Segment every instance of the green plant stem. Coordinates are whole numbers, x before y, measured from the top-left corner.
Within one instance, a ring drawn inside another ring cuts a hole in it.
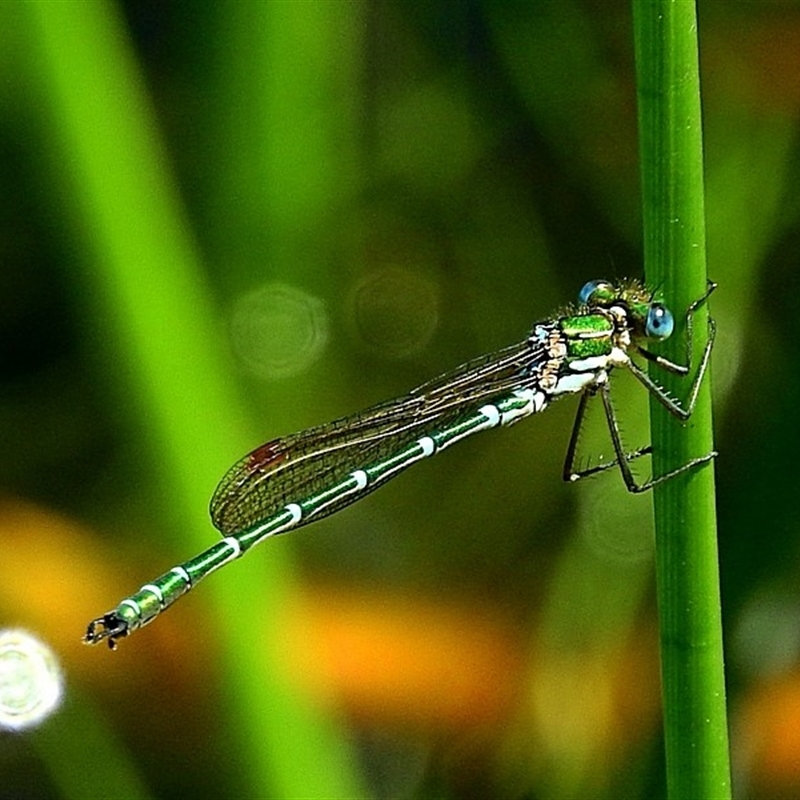
[[[654,494],[658,595],[668,796],[672,798],[729,798],[731,791],[720,607],[713,464],[708,464],[656,487]],[[648,284],[659,287],[677,316],[706,290],[702,138],[695,4],[689,0],[633,0],[634,14],[640,142],[643,182],[644,254]],[[677,425],[657,402],[650,401],[655,474],[661,474],[713,449],[710,383],[705,380],[694,415],[686,425]],[[704,307],[695,315],[693,357],[695,366],[705,340],[708,310]],[[664,354],[679,361],[686,357],[682,351],[685,330],[680,324],[672,340],[665,345]],[[663,383],[676,396],[686,396],[679,377]]]
[[[86,238],[93,263],[85,265],[87,313],[108,322],[116,374],[128,379],[123,393],[140,409],[150,432],[154,466],[161,469],[160,484],[169,493],[171,520],[189,552],[213,537],[206,511],[208,492],[234,452],[243,452],[248,439],[240,423],[244,415],[228,374],[213,306],[171,178],[141,76],[113,3],[24,3],[32,48],[37,51],[42,94],[54,133],[51,145],[63,167],[65,193],[71,198],[76,232]],[[363,797],[360,779],[351,769],[349,746],[332,721],[325,718],[289,683],[277,647],[279,631],[260,624],[282,606],[294,580],[286,550],[275,548],[270,557],[243,564],[237,580],[210,583],[207,592],[214,599],[220,639],[228,654],[224,660],[225,713],[218,722],[235,741],[237,774],[251,797]],[[132,576],[120,576],[122,593],[133,584]]]

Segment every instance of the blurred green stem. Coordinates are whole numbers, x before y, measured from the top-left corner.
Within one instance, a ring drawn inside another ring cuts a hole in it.
[[[656,487],[654,494],[664,717],[668,794],[669,798],[729,798],[731,793],[722,645],[713,465],[706,465]],[[677,317],[706,290],[702,136],[695,4],[689,0],[633,0],[643,197],[644,253],[648,283],[661,289]],[[706,378],[692,420],[681,426],[655,401],[651,401],[654,474],[663,473],[713,449],[710,382]],[[678,319],[676,334],[665,346],[663,353],[674,360],[684,361],[684,320]],[[695,317],[694,365],[705,341],[707,310],[703,307]],[[667,390],[682,398],[681,378],[662,380]]]
[[[106,319],[111,335],[106,347],[113,350],[113,375],[126,385],[121,391],[139,409],[151,439],[153,470],[159,469],[159,484],[169,498],[163,513],[187,553],[205,546],[212,535],[206,512],[207,495],[234,452],[243,452],[248,438],[240,421],[245,417],[230,375],[213,304],[172,177],[145,86],[115,3],[23,3],[46,115],[51,119],[52,142],[48,143],[63,166],[64,194],[69,197],[76,235],[85,237],[93,261],[84,264],[86,314],[93,320]],[[251,797],[355,797],[365,795],[345,737],[289,679],[276,618],[294,584],[287,549],[275,547],[268,558],[251,560],[239,566],[237,579],[210,583],[204,594],[214,602],[206,624],[216,624],[225,654],[222,680],[225,702],[218,719],[238,757],[226,779],[238,778]],[[133,576],[120,576],[120,594],[133,587]],[[209,669],[209,687],[217,676]]]

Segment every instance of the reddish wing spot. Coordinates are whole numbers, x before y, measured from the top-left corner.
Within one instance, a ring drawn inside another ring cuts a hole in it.
[[[250,453],[247,458],[247,467],[250,472],[269,472],[288,458],[288,453],[281,448],[282,443],[280,439],[276,439],[266,443]]]

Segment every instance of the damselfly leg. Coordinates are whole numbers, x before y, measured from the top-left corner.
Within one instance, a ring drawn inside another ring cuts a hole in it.
[[[711,460],[717,455],[716,451],[690,460],[675,469],[641,483],[637,483],[629,464],[642,456],[652,454],[652,447],[649,445],[627,453],[624,447],[616,415],[611,401],[608,382],[590,386],[581,396],[567,449],[563,473],[564,480],[573,482],[613,467],[619,468],[627,489],[633,493],[640,493]],[[589,401],[597,394],[600,395],[615,456],[612,460],[583,469],[576,469],[575,465],[578,447],[578,440]],[[694,410],[701,384],[707,370],[716,333],[715,321],[709,316],[707,340],[685,403],[673,398],[637,364],[631,358],[627,365],[634,376],[669,412],[682,421],[688,420]],[[686,364],[681,364],[654,353],[640,346],[634,347],[646,360],[673,374],[687,377],[692,370],[693,332],[693,318],[696,311],[707,299],[717,286],[709,280],[707,291],[687,309],[685,320],[686,334]]]

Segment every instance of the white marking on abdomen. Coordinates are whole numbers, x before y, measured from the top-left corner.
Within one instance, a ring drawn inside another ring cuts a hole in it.
[[[493,404],[486,404],[478,409],[478,413],[483,416],[484,420],[475,422],[474,426],[457,434],[438,444],[438,452],[478,432],[491,429],[503,423],[503,415],[497,407]]]
[[[341,503],[344,498],[362,491],[366,488],[369,482],[369,475],[363,470],[355,470],[348,475],[347,479],[355,481],[355,485],[347,486],[348,480],[342,482],[333,486],[323,493],[329,495],[328,499],[312,508],[307,510],[307,516],[315,516],[325,509],[334,504]]]
[[[286,527],[290,527],[301,521],[303,516],[303,511],[300,505],[296,503],[290,503],[285,506],[285,510],[289,512],[292,516],[292,519],[288,522],[286,526],[282,526],[282,529]]]
[[[433,455],[436,451],[436,442],[429,436],[422,436],[417,442],[417,443],[423,451],[420,457],[428,457]]]
[[[231,548],[232,552],[231,555],[226,559],[224,563],[234,560],[242,554],[241,546],[238,540],[232,536],[222,538],[222,540]]]
[[[291,518],[276,527],[272,527],[279,518],[278,515],[269,519],[264,523],[248,531],[246,535],[246,545],[248,549],[260,543],[266,539],[284,532],[294,527],[303,520],[303,511],[301,506],[296,503],[288,503],[284,508],[282,513],[288,513]],[[257,537],[250,543],[251,537]]]
[[[535,400],[537,392],[529,388],[527,389],[520,389],[513,392],[514,396],[525,403],[525,405],[503,412],[501,419],[502,425],[507,426],[525,417],[530,415],[536,411],[536,405]]]
[[[192,586],[192,581],[191,577],[187,571],[181,566],[176,566],[169,571],[175,574],[182,579],[183,579],[188,586]]]
[[[137,616],[137,617],[141,618],[142,614],[142,610],[138,603],[131,598],[126,598],[119,603],[119,606],[126,606],[132,609]]]
[[[147,584],[141,587],[140,592],[144,591],[148,591],[152,593],[158,600],[160,605],[163,606],[164,604],[164,599],[163,594],[160,588],[154,584]]]
[[[351,473],[351,477],[355,479],[357,484],[353,491],[358,491],[362,490],[368,486],[369,480],[367,473],[363,470],[356,470]]]
[[[417,441],[409,443],[409,447],[418,446],[421,452],[413,453],[403,460],[395,464],[391,467],[386,468],[373,477],[374,481],[382,483],[395,474],[405,469],[412,464],[437,453],[440,448],[432,437],[427,435],[421,437]],[[383,465],[378,464],[373,466],[381,467]]]
[[[504,415],[501,414],[496,406],[492,404],[487,404],[479,408],[479,412],[485,416],[487,420],[487,425],[481,425],[479,429],[492,428],[500,424],[505,424],[503,419]]]

